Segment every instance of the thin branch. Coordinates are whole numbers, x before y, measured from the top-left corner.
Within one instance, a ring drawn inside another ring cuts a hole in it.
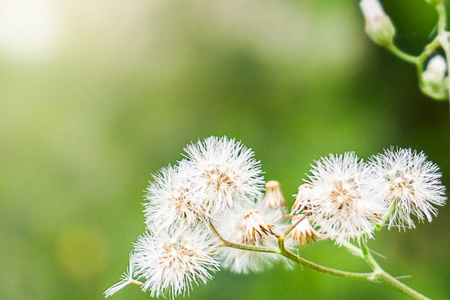
[[[362,237],[361,242],[361,249],[363,253],[364,257],[366,261],[373,270],[373,274],[375,275],[375,279],[378,279],[390,285],[398,290],[414,299],[423,300],[430,299],[411,288],[401,282],[386,272],[382,269],[371,255],[368,247],[366,242]]]
[[[397,47],[392,43],[389,44],[385,47],[394,54],[406,61],[413,64],[416,64],[420,63],[420,56],[418,57],[410,55],[404,52]]]
[[[273,253],[280,254],[280,252],[278,249],[265,247],[256,246],[239,244],[231,242],[222,237],[215,227],[211,221],[212,220],[208,220],[208,223],[211,229],[218,238],[222,241],[223,245],[219,246],[224,246],[242,250],[246,250],[250,251],[268,253]]]
[[[349,242],[345,241],[342,245],[343,246],[350,252],[353,254],[362,258],[364,258],[363,254],[361,250],[361,249],[354,245]]]
[[[302,265],[317,271],[334,276],[361,280],[374,281],[374,273],[362,273],[348,272],[337,270],[319,265],[305,259],[297,255],[286,249],[284,249],[282,255],[291,260]]]
[[[294,228],[307,217],[306,216],[305,214],[304,216],[288,227],[280,237],[283,239],[285,239]]]

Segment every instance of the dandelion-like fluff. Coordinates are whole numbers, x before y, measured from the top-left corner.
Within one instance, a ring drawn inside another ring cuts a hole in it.
[[[163,169],[156,175],[154,175],[154,180],[147,189],[146,200],[144,204],[144,211],[148,228],[152,231],[165,230],[172,226],[193,226],[203,221],[208,216],[207,208],[205,202],[205,194],[192,179],[186,169],[184,164],[180,164],[176,166],[169,166]]]
[[[372,238],[375,227],[382,222],[382,217],[386,210],[379,196],[379,192],[370,185],[367,181],[368,168],[353,152],[348,152],[343,155],[331,155],[316,162],[312,169],[309,178],[309,186],[313,188],[306,189],[308,198],[304,200],[309,204],[304,207],[304,212],[309,215],[313,223],[321,234],[325,234],[330,238],[334,239],[337,244],[342,245],[343,241],[358,240],[362,237]],[[297,195],[298,199],[303,195]]]
[[[401,148],[395,151],[391,150],[385,150],[384,154],[380,154],[373,157],[370,163],[372,169],[373,185],[378,187],[382,192],[386,207],[390,208],[389,227],[396,225],[400,228],[411,228],[415,227],[414,222],[410,215],[415,215],[420,222],[426,219],[431,222],[433,216],[437,216],[437,210],[436,206],[442,206],[446,203],[445,188],[441,181],[441,174],[437,165],[427,160],[427,156],[422,152],[418,153],[409,149],[403,149]]]
[[[264,181],[260,167],[260,162],[254,159],[254,152],[235,140],[226,138],[209,137],[203,141],[189,145],[185,148],[186,154],[186,164],[188,164],[191,175],[201,187],[206,194],[209,209],[212,213],[221,212],[228,208],[234,207],[235,203],[244,202],[250,203],[261,196]]]
[[[122,281],[113,286],[105,292],[105,296],[109,296],[131,283],[141,285],[142,291],[149,291],[151,297],[169,296],[172,299],[179,295],[188,293],[194,284],[205,283],[212,278],[212,274],[219,269],[219,264],[213,255],[218,245],[218,240],[203,228],[199,227],[192,231],[180,230],[173,232],[167,232],[159,231],[157,234],[146,232],[140,237],[135,245],[130,263],[129,272],[124,276]]]
[[[188,294],[194,285],[205,284],[221,266],[237,273],[245,273],[262,271],[280,261],[288,264],[293,262],[332,275],[372,281],[383,281],[416,299],[427,299],[384,271],[371,256],[367,241],[386,222],[404,228],[415,227],[411,216],[415,215],[420,221],[432,219],[437,213],[437,207],[446,204],[445,188],[442,184],[438,166],[427,160],[425,154],[413,152],[409,149],[387,150],[382,154],[372,157],[368,164],[351,152],[340,155],[331,154],[316,161],[306,181],[299,186],[295,202],[287,215],[288,208],[277,181],[268,181],[265,186],[266,190],[263,198],[263,179],[259,161],[255,161],[253,151],[233,139],[210,137],[205,140],[187,146],[185,158],[176,164],[161,169],[154,177],[146,191],[144,210],[147,228],[144,234],[139,237],[130,256],[128,268],[121,280],[105,291],[105,296],[109,297],[130,284],[138,285],[152,297],[175,297]],[[328,268],[309,261],[294,252],[320,239],[330,239],[367,261],[373,273],[352,273]]]

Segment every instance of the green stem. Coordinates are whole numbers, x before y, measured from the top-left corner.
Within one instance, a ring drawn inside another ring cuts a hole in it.
[[[399,57],[404,60],[408,62],[416,65],[420,63],[420,56],[418,57],[410,55],[404,52],[398,48],[392,43],[386,45],[386,48]]]
[[[414,299],[423,300],[430,300],[428,298],[404,284],[383,270],[371,255],[368,247],[366,242],[364,238],[361,238],[361,248],[364,257],[369,266],[372,268],[374,277],[375,280],[379,280],[388,284],[403,293]]]
[[[363,258],[363,254],[361,250],[361,249],[354,245],[349,242],[345,241],[342,245],[344,247],[350,252],[355,255],[360,257]]]
[[[383,216],[383,222],[377,225],[376,224],[375,231],[377,231],[381,230],[386,223],[387,222],[388,222],[392,214],[395,210],[396,206],[396,202],[394,201],[389,208],[387,213]],[[419,75],[419,79],[421,79],[420,77]],[[391,224],[387,225],[390,226],[390,225]],[[420,71],[419,74],[421,73]]]
[[[446,86],[447,94],[440,91],[437,92],[427,87],[422,78],[423,66],[425,62],[438,48],[442,47],[445,53],[447,60],[447,69],[450,70],[450,53],[449,32],[446,31],[446,16],[444,2],[434,5],[438,14],[437,35],[433,41],[426,45],[423,52],[418,56],[409,55],[398,48],[392,41],[385,46],[389,51],[403,60],[416,65],[419,83],[421,90],[427,95],[437,100],[444,100],[449,98],[450,92],[450,80],[447,79]]]
[[[348,278],[353,279],[373,281],[373,273],[362,273],[348,272],[337,270],[319,265],[305,259],[297,255],[286,249],[284,249],[281,254],[282,255],[287,258],[294,262],[312,269],[332,276]]]
[[[370,253],[370,251],[368,247],[367,246],[367,242],[366,242],[364,237],[362,238],[361,239],[361,248],[363,255],[364,258],[373,271],[379,271],[377,272],[383,271],[382,269],[375,260]]]
[[[272,248],[255,246],[240,244],[230,242],[223,239],[222,238],[223,246],[243,250],[256,252],[267,253],[281,254],[279,250],[275,248]]]
[[[279,249],[264,248],[257,246],[243,245],[230,242],[223,238],[217,230],[211,221],[209,220],[209,225],[211,229],[217,237],[221,240],[223,244],[222,246],[225,246],[237,249],[258,252],[281,254],[292,261],[320,272],[339,277],[343,277],[355,279],[366,280],[371,280],[372,273],[360,273],[346,272],[333,269],[329,268],[316,264],[298,256],[285,248],[284,243],[284,237],[279,235],[278,239]]]
[[[387,273],[383,272],[378,274],[377,279],[384,282],[388,284],[407,295],[413,299],[424,300],[430,300],[430,299],[416,291],[412,289],[398,280]]]
[[[396,206],[396,202],[394,201],[389,208],[388,212],[383,217],[383,225],[388,221],[395,210]]]
[[[426,59],[431,55],[440,47],[440,43],[437,36],[432,42],[427,45],[426,45],[424,50],[418,57],[420,63],[417,65],[422,67],[422,66]]]
[[[284,241],[284,237],[278,237],[278,242],[280,254],[293,261],[297,263],[317,271],[331,275],[339,277],[343,277],[347,278],[363,280],[372,280],[371,278],[373,274],[371,273],[360,273],[348,272],[337,270],[319,265],[305,259],[297,255],[285,248]]]
[[[223,243],[222,247],[225,246],[237,249],[258,252],[280,254],[290,260],[304,266],[326,274],[338,277],[370,281],[376,281],[378,280],[386,283],[414,299],[423,300],[427,300],[428,298],[402,283],[387,273],[382,269],[371,255],[364,238],[361,239],[361,252],[363,257],[374,272],[368,273],[362,273],[341,271],[316,264],[297,255],[285,248],[285,237],[289,234],[290,230],[289,229],[282,235],[277,237],[278,241],[278,249],[267,248],[263,247],[247,245],[243,245],[230,242],[223,238],[209,219],[209,224],[211,229]],[[349,243],[344,246],[354,251],[352,244]]]
[[[445,32],[446,22],[446,16],[444,2],[440,3],[435,6],[438,14],[438,35],[443,34],[441,33]]]
[[[449,34],[446,30],[446,15],[444,3],[443,1],[442,3],[440,3],[435,6],[439,17],[438,24],[438,34],[437,38],[445,53],[447,64],[447,70],[450,71],[450,49]],[[449,92],[449,96],[450,94],[450,82],[447,76],[447,89]]]

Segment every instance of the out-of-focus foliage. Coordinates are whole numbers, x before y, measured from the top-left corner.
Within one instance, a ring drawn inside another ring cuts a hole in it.
[[[137,237],[144,229],[141,201],[151,173],[181,158],[180,152],[186,143],[212,135],[235,137],[254,149],[263,166],[267,180],[278,179],[286,198],[292,203],[292,197],[313,160],[327,154],[355,150],[360,157],[367,157],[393,145],[423,150],[442,169],[444,185],[450,186],[450,128],[448,103],[434,101],[420,94],[414,68],[370,42],[364,33],[364,24],[356,2],[349,1],[175,0],[92,1],[12,0],[0,4],[0,299],[102,299],[104,290],[117,281],[127,264],[128,253]],[[329,277],[297,266],[292,270],[277,268],[269,272],[244,276],[222,271],[208,285],[194,288],[190,299],[408,299],[390,287]],[[403,281],[433,299],[443,299],[450,295],[449,208],[443,207],[434,221],[405,232],[383,230],[369,246],[388,257],[380,262],[392,275],[413,275]],[[424,1],[383,1],[398,31],[397,39],[405,50],[418,54],[432,31],[436,15]],[[303,247],[302,255],[325,265],[355,271],[368,271],[363,262],[328,242]],[[114,299],[149,299],[136,287],[129,287],[114,295]]]

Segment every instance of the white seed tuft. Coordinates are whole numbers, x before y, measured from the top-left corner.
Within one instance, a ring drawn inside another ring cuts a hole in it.
[[[190,231],[186,228],[181,228],[174,232],[159,232],[156,234],[145,233],[139,238],[134,250],[135,262],[135,272],[138,277],[145,279],[141,290],[150,291],[151,297],[169,296],[172,299],[178,295],[188,293],[194,284],[205,283],[212,278],[212,273],[219,270],[219,262],[212,256],[218,245],[218,240],[212,236],[202,228],[200,227]]]
[[[441,181],[441,174],[437,165],[427,160],[426,156],[423,152],[417,153],[409,149],[398,149],[397,151],[385,150],[384,154],[380,154],[373,157],[370,163],[373,179],[373,185],[378,187],[383,193],[383,199],[386,207],[393,209],[389,219],[389,227],[396,225],[400,228],[414,228],[415,226],[411,215],[415,215],[421,222],[426,219],[430,222],[433,216],[437,216],[437,208],[434,206],[442,206],[446,203],[445,188]]]
[[[188,168],[191,172],[190,176],[199,184],[201,190],[206,194],[206,198],[208,202],[208,208],[211,213],[221,212],[239,202],[252,202],[262,195],[262,189],[264,181],[261,175],[260,162],[254,159],[254,152],[233,139],[210,137],[201,142],[189,145],[185,148]]]
[[[380,224],[382,217],[386,210],[375,189],[367,182],[368,167],[352,152],[348,152],[343,155],[331,155],[318,161],[311,171],[309,186],[312,186],[308,204],[303,209],[304,213],[311,216],[314,225],[320,233],[325,234],[330,238],[335,240],[336,244],[341,245],[345,241],[349,241],[355,239],[359,241],[360,237],[367,238],[373,238],[373,231],[376,225]]]

